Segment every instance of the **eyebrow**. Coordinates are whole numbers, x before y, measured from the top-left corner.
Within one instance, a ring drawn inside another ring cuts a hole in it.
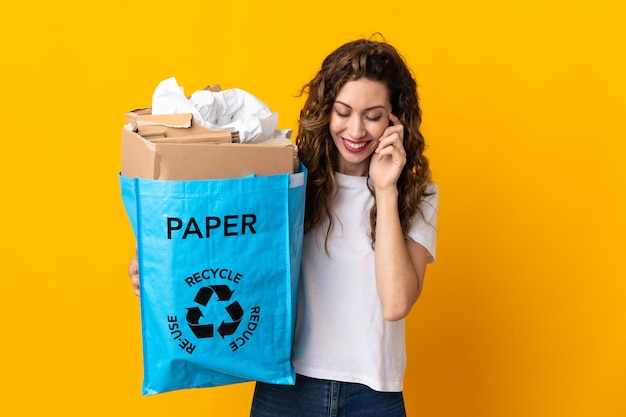
[[[375,106],[374,106],[364,109],[364,113],[365,112],[381,108],[384,109],[386,109],[384,105],[377,105]],[[348,104],[338,100],[335,100],[335,103],[338,103],[347,107],[351,109],[353,109],[352,106],[348,105]]]

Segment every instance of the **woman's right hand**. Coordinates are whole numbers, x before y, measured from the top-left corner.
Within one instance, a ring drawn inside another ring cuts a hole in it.
[[[139,282],[139,278],[138,263],[137,256],[129,262],[128,269],[128,273],[136,296],[140,296]]]

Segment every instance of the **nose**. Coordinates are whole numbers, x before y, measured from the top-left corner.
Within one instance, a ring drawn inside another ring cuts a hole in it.
[[[354,116],[349,119],[348,125],[348,133],[352,139],[358,139],[366,135],[366,130],[363,121],[360,117]]]

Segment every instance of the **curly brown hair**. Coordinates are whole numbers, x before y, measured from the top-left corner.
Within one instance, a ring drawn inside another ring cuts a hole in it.
[[[339,154],[330,134],[329,125],[332,108],[339,91],[349,81],[363,78],[383,82],[388,88],[393,113],[399,118],[404,127],[404,146],[407,156],[407,162],[398,180],[400,222],[406,236],[412,217],[417,213],[422,216],[421,203],[423,198],[428,195],[426,188],[432,180],[428,160],[423,154],[426,147],[424,137],[420,131],[421,115],[416,82],[404,59],[393,46],[383,41],[360,39],[343,45],[327,56],[316,76],[301,88],[301,95],[306,94],[307,98],[300,115],[298,133],[296,140],[301,161],[308,168],[308,180],[304,226],[305,233],[321,223],[325,215],[330,221],[327,231],[327,238],[332,226],[333,201],[337,191],[335,176]],[[370,219],[372,246],[375,241],[376,203],[370,210]],[[370,185],[370,193],[375,192]]]

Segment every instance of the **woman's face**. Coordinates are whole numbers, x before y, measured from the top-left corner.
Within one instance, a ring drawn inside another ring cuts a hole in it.
[[[330,119],[329,129],[334,142],[339,152],[338,171],[344,174],[358,176],[365,176],[368,172],[370,158],[378,146],[378,140],[389,125],[389,113],[392,111],[387,87],[384,83],[363,78],[347,82],[339,91],[334,103]]]

